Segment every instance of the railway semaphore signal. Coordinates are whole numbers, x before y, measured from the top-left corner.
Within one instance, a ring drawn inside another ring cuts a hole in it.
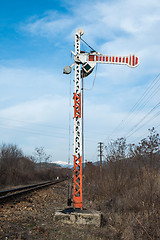
[[[82,96],[81,91],[82,93],[81,82],[82,78],[87,77],[93,70],[97,63],[114,64],[122,65],[126,65],[130,67],[134,67],[138,66],[139,62],[139,58],[133,54],[128,56],[116,56],[104,55],[97,52],[93,51],[89,53],[81,52],[80,47],[81,37],[84,33],[82,29],[78,29],[75,35],[75,52],[71,51],[74,56],[74,63],[70,66],[64,67],[63,72],[65,74],[71,74],[71,69],[74,65],[75,71],[75,80],[74,103],[74,152],[73,156],[74,156],[73,179],[73,208],[75,209],[80,208],[78,209],[83,209],[82,190],[82,156],[83,152],[82,137],[83,132],[82,131],[82,99],[81,101]]]

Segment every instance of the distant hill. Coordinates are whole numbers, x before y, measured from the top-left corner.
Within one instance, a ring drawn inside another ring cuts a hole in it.
[[[62,166],[56,163],[40,162],[42,163],[36,163],[36,167],[39,168],[40,167],[53,168],[58,168],[62,167]]]
[[[39,167],[40,167],[40,165],[44,167],[51,168],[71,168],[69,169],[73,168],[73,164],[69,164],[68,166],[68,163],[60,161],[52,163],[43,162],[41,163],[36,163],[36,166]],[[91,162],[92,164],[98,166],[99,164],[99,162]],[[85,166],[85,163],[82,163],[82,168],[86,167]]]

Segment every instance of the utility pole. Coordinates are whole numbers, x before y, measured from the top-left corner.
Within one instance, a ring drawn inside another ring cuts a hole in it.
[[[103,154],[103,144],[104,143],[100,142],[98,144],[98,149],[99,155],[98,153],[99,159],[100,173],[100,178],[102,181],[102,168]]]
[[[74,63],[70,66],[65,66],[63,70],[63,74],[71,74],[71,69],[74,65],[75,73],[75,79],[74,81],[75,85],[74,98],[73,96],[74,102],[74,152],[73,157],[74,157],[73,180],[73,207],[74,209],[78,208],[83,209],[82,196],[82,159],[84,159],[83,152],[83,142],[82,111],[83,107],[82,96],[82,78],[87,77],[93,70],[97,63],[114,64],[122,65],[126,65],[130,67],[134,67],[138,66],[139,62],[139,58],[133,54],[128,56],[116,56],[104,55],[97,52],[93,49],[90,53],[86,52],[81,52],[80,47],[80,41],[82,40],[86,43],[81,37],[84,33],[82,29],[78,29],[75,34],[75,52],[71,51],[74,56]]]

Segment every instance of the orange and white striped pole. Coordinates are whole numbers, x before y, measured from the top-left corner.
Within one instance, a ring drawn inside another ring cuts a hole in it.
[[[81,90],[81,67],[82,63],[79,60],[75,61],[75,82],[74,103],[74,159],[73,180],[73,208],[78,208],[82,209],[83,208],[82,199],[82,150],[82,111]],[[80,54],[80,38],[83,33],[83,31],[82,30],[78,30],[75,35],[75,54],[76,56]]]

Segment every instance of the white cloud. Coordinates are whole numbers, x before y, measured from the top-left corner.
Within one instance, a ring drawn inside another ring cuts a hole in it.
[[[0,114],[1,116],[0,121],[1,127],[6,128],[14,129],[18,131],[23,131],[26,127],[26,131],[32,129],[45,135],[45,125],[49,125],[52,130],[51,132],[56,129],[60,136],[62,136],[61,132],[63,128],[66,130],[68,122],[68,112],[69,104],[68,95],[69,87],[67,87],[67,82],[63,81],[61,77],[46,70],[42,70],[37,68],[14,68],[1,66],[0,71],[0,92],[1,96],[0,105]],[[46,134],[51,135],[48,128]],[[3,137],[1,134],[1,140]],[[40,126],[37,124],[42,124]],[[66,138],[66,131],[65,136]]]
[[[29,22],[26,24],[22,24],[21,26],[21,30],[26,31],[34,35],[36,35],[49,38],[57,37],[57,35],[62,33],[64,34],[68,28],[72,27],[73,23],[72,18],[69,16],[61,14],[58,14],[58,13],[54,11],[49,11],[46,16],[41,18],[37,18],[29,19]]]
[[[84,4],[84,1],[80,2],[78,9],[76,4],[70,4],[70,13],[62,14],[54,11],[49,13],[44,17],[30,21],[29,23],[24,26],[24,29],[32,34],[35,34],[40,36],[53,37],[59,41],[59,36],[61,36],[61,42],[65,40],[74,41],[74,33],[77,28],[84,27],[85,33],[84,38],[100,52],[102,53],[118,55],[127,55],[134,52],[140,56],[142,65],[146,65],[146,71],[150,71],[148,68],[148,63],[158,67],[158,61],[160,60],[155,51],[152,54],[151,48],[155,49],[158,53],[160,47],[159,46],[160,35],[157,30],[160,23],[160,5],[158,0],[152,1],[144,1],[122,0],[120,1],[115,1],[111,2],[105,1],[92,1],[92,4]],[[123,80],[123,75],[118,78]],[[147,53],[147,57],[143,55],[143,53]],[[99,41],[103,43],[99,45]],[[139,74],[143,74],[140,71]]]
[[[18,119],[23,121],[36,122],[38,123],[47,121],[48,119],[52,119],[52,123],[61,122],[62,117],[66,116],[66,111],[65,111],[67,103],[66,99],[59,96],[60,97],[56,96],[55,97],[43,99],[39,99],[18,104],[19,105],[12,106],[2,110],[0,110],[0,113],[1,117],[12,119]]]
[[[62,88],[63,90],[63,96],[67,96],[65,95],[68,94],[67,89],[67,81],[63,81],[63,76],[58,74],[54,69],[51,71],[47,70],[49,69],[45,69],[30,67],[10,67],[6,65],[7,66],[0,66],[0,92],[1,96],[0,103],[3,102],[3,108],[21,102],[19,101],[24,102],[38,99],[41,97],[49,98],[52,96],[57,95],[61,96],[62,92]],[[6,99],[6,102],[4,102],[4,99]],[[12,102],[8,102],[11,101],[12,99]]]

